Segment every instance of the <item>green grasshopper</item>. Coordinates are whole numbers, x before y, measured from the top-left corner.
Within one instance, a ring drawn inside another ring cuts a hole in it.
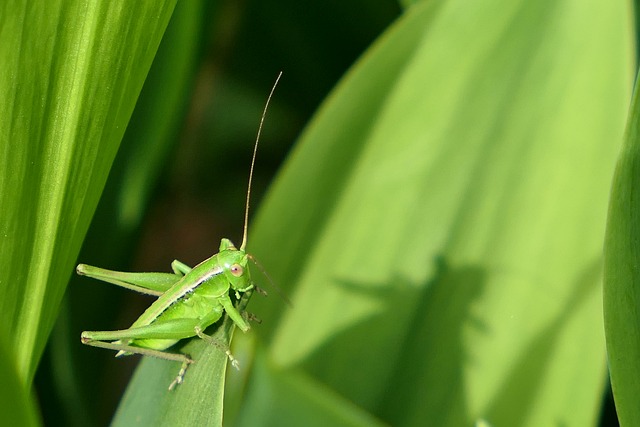
[[[259,139],[268,106],[281,75],[280,72],[271,90],[263,111],[254,147],[247,192],[242,244],[238,250],[229,239],[223,238],[220,243],[219,252],[192,268],[175,259],[171,264],[173,273],[132,273],[107,270],[83,264],[77,266],[77,273],[143,293],[159,297],[128,329],[108,331],[84,331],[81,335],[81,342],[87,345],[119,351],[115,357],[137,354],[145,355],[182,363],[179,373],[170,385],[169,391],[182,382],[189,364],[194,362],[188,355],[164,351],[181,340],[196,336],[212,344],[222,346],[214,338],[204,333],[207,327],[217,322],[226,313],[236,326],[246,333],[250,328],[248,322],[234,305],[233,295],[237,302],[255,288],[251,279],[247,261],[254,259],[246,252],[249,205],[252,177]],[[226,347],[226,353],[233,366],[238,368],[238,364]]]

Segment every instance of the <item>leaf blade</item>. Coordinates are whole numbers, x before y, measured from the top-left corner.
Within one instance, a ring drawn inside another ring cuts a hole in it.
[[[173,6],[173,1],[157,3],[140,2],[123,6],[110,2],[58,2],[32,6],[15,2],[5,5],[0,26],[5,31],[0,55],[7,66],[0,74],[0,95],[14,102],[1,104],[0,110],[7,119],[0,124],[3,151],[0,202],[3,206],[0,251],[9,266],[0,273],[5,292],[1,302],[3,323],[7,324],[15,337],[14,347],[21,377],[25,384],[30,383],[52,325],[76,256],[146,73]],[[133,29],[131,19],[137,17],[139,26]]]
[[[280,368],[301,369],[391,424],[458,425],[482,420],[513,425],[546,425],[558,419],[580,426],[595,420],[604,367],[603,337],[595,332],[601,321],[599,312],[598,269],[608,183],[625,114],[632,59],[624,4],[601,2],[589,12],[577,2],[539,3],[486,1],[473,7],[454,2],[416,5],[386,34],[332,95],[284,169],[257,220],[251,247],[277,281],[290,286],[294,308],[281,314],[262,303],[256,303],[272,343],[272,362]],[[580,380],[585,392],[575,393],[568,386]],[[567,408],[584,407],[594,408],[579,415]],[[576,345],[590,356],[576,360]],[[404,400],[388,390],[404,390]],[[522,368],[535,365],[535,375]]]

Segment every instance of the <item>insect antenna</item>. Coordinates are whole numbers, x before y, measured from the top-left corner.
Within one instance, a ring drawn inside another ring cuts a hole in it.
[[[256,155],[259,141],[264,121],[269,104],[273,94],[282,74],[280,71],[270,92],[264,107],[258,129],[252,157],[246,198],[244,223],[243,230],[243,237],[240,249],[241,251],[245,251],[247,240],[248,221],[249,213],[250,196],[252,183],[252,179]]]
[[[250,259],[262,273],[267,279],[270,284],[276,291],[281,298],[291,307],[293,306],[289,299],[280,288],[275,283],[271,278],[264,268],[253,255],[247,254],[248,259]]]

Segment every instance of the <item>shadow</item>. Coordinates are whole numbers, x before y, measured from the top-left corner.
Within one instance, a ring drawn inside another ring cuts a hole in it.
[[[581,309],[601,281],[593,278],[600,278],[601,262],[597,259],[584,269],[571,287],[572,293],[566,300],[564,307],[558,310],[558,315],[530,341],[529,345],[520,352],[520,356],[515,362],[511,371],[504,376],[505,380],[495,394],[495,399],[487,408],[485,418],[495,425],[519,425],[541,402],[540,395],[545,392],[545,385],[548,381],[549,368],[553,363],[558,351],[563,350],[560,341],[567,325],[576,312]],[[559,414],[553,425],[557,427],[575,424],[575,419],[562,419]],[[567,415],[567,410],[561,413]]]
[[[572,319],[585,305],[596,290],[600,263],[594,260],[576,279],[564,304],[553,312],[557,313],[517,353],[510,370],[501,370],[495,373],[502,382],[492,393],[493,397],[480,413],[471,413],[468,391],[469,379],[465,374],[471,362],[468,335],[491,336],[494,332],[475,317],[476,303],[486,290],[489,279],[489,271],[473,265],[454,267],[443,258],[436,260],[436,267],[431,280],[419,284],[401,276],[392,283],[373,284],[346,282],[339,283],[346,290],[377,303],[378,309],[346,329],[338,332],[300,363],[299,367],[354,403],[389,425],[452,426],[472,425],[478,416],[492,425],[522,425],[544,401],[556,359],[566,347],[562,340]],[[559,403],[557,417],[552,425],[559,426],[569,425],[576,420],[561,418],[568,413]]]
[[[463,384],[464,350],[461,345],[463,330],[469,327],[484,329],[471,315],[471,304],[482,294],[485,284],[485,275],[482,269],[470,266],[452,268],[443,257],[436,260],[435,273],[430,281],[416,284],[402,277],[390,284],[375,285],[343,282],[342,286],[349,291],[363,294],[380,303],[382,309],[341,333],[337,334],[302,363],[302,368],[338,392],[353,399],[355,403],[391,425],[469,425]]]

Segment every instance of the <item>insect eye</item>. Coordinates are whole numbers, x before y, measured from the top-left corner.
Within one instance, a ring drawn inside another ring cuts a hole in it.
[[[236,277],[238,277],[242,276],[243,272],[243,268],[241,265],[237,264],[233,264],[230,268],[230,273]]]

